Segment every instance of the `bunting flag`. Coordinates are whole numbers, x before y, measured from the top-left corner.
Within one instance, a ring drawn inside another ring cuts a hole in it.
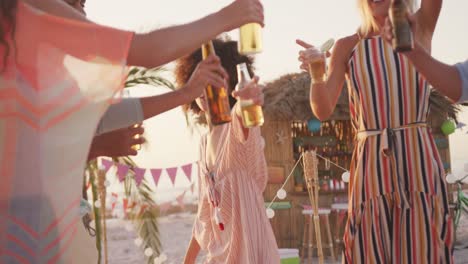
[[[135,180],[137,184],[138,187],[141,183],[144,177],[144,175],[146,171],[146,169],[139,168],[135,168],[133,169],[135,173]]]
[[[173,185],[175,185],[175,181],[177,173],[177,169],[179,168],[175,167],[172,167],[174,168],[167,168],[166,171],[168,174]]]
[[[191,182],[192,170],[192,165],[191,163],[189,164],[184,165],[181,167],[183,171],[187,178],[188,178],[189,182]]]
[[[120,182],[123,182],[128,174],[129,168],[127,165],[121,164],[116,164],[117,168],[117,175],[119,179]]]
[[[457,128],[460,129],[461,129],[467,125],[461,122],[458,122]]]
[[[125,164],[116,163],[111,160],[107,159],[101,159],[101,163],[103,168],[106,173],[109,171],[112,166],[117,166],[117,171],[116,173],[118,177],[120,182],[124,181],[130,170],[132,170],[135,174],[135,180],[138,186],[142,183],[145,174],[147,170],[149,170],[153,178],[155,184],[157,187],[163,171],[166,171],[174,187],[177,176],[179,168],[181,169],[187,179],[192,183],[192,172],[194,163],[190,163],[180,166],[168,168],[153,168],[149,169],[136,167],[130,167]]]
[[[104,168],[104,172],[107,173],[111,167],[112,167],[114,163],[110,160],[105,159],[101,159],[101,164]]]
[[[161,176],[162,170],[163,169],[151,169],[150,171],[153,177],[154,182],[156,186],[158,186],[159,180]]]

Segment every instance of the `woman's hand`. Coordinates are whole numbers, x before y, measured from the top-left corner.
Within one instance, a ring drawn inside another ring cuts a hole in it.
[[[113,131],[99,135],[94,137],[88,158],[88,161],[101,156],[115,157],[128,156],[133,156],[137,155],[138,151],[135,146],[141,145],[146,141],[144,137],[140,136],[144,133],[144,128],[139,125],[136,125]]]
[[[190,101],[200,96],[208,85],[212,85],[214,87],[227,87],[226,81],[224,80],[228,79],[228,75],[222,66],[219,57],[212,55],[199,63],[192,74],[185,86],[181,89],[187,96]]]
[[[393,38],[395,37],[393,31],[393,26],[389,17],[387,17],[385,21],[385,24],[382,30],[381,34],[382,36],[387,42],[392,43]],[[412,33],[413,31],[413,38],[416,42],[417,40],[416,34],[417,32],[417,24],[415,15],[410,15],[412,14],[407,13],[407,18],[411,27]]]
[[[301,63],[300,68],[304,71],[309,72],[309,64],[316,61],[320,60],[325,59],[325,56],[329,56],[329,55],[328,51],[324,57],[324,53],[322,52],[317,48],[312,45],[305,42],[297,38],[296,43],[305,49],[299,52],[299,56],[298,59]]]
[[[234,91],[231,95],[239,100],[241,100],[250,101],[257,105],[263,106],[264,102],[264,96],[263,91],[264,87],[260,85],[258,85],[259,77],[255,76],[250,82],[245,85],[242,89],[238,91]]]
[[[250,23],[257,23],[264,27],[264,15],[263,6],[259,0],[234,0],[231,4],[227,6],[222,10],[220,12],[224,18],[226,18],[232,21],[229,25],[229,30],[237,28],[245,24]]]

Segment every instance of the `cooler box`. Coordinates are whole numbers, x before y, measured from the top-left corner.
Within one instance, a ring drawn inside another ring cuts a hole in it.
[[[300,264],[299,251],[298,249],[279,249],[279,253],[281,262],[279,263],[284,264]]]

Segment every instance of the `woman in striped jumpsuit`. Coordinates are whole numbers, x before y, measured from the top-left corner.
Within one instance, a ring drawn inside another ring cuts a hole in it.
[[[326,119],[332,113],[346,78],[348,88],[351,118],[356,134],[356,139],[351,168],[351,175],[349,191],[349,216],[344,237],[345,245],[343,263],[452,263],[453,227],[448,207],[447,192],[444,176],[443,166],[427,122],[430,89],[425,79],[404,55],[394,52],[390,44],[383,40],[380,34],[389,10],[391,0],[359,0],[363,22],[357,33],[337,41],[330,62],[327,80],[321,83],[312,83],[311,88],[311,106],[316,116],[321,119]],[[415,13],[417,28],[415,38],[425,49],[430,50],[432,37],[443,0],[422,0],[421,6]],[[307,65],[321,54],[318,50],[304,42],[297,43],[307,49],[300,52],[301,68],[306,69]],[[413,7],[413,2],[408,0],[408,6]]]

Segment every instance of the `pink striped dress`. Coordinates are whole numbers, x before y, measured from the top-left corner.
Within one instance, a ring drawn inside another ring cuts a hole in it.
[[[345,263],[452,263],[453,234],[452,221],[448,207],[448,199],[443,166],[430,129],[426,124],[429,106],[430,88],[424,78],[404,55],[394,52],[391,46],[380,37],[374,37],[359,40],[349,59],[347,76],[351,117],[354,127],[357,132],[357,142],[351,166],[349,218],[345,234]]]
[[[205,263],[215,263],[272,264],[280,262],[275,238],[269,221],[266,216],[263,198],[262,194],[267,184],[267,168],[263,150],[264,145],[259,128],[250,129],[248,138],[244,140],[242,126],[238,118],[233,115],[233,121],[229,124],[222,125],[213,129],[221,129],[220,134],[221,136],[217,148],[215,166],[207,167],[206,157],[207,141],[207,134],[202,138],[199,167],[201,172],[199,176],[199,205],[197,217],[194,224],[193,235],[202,249],[207,253]],[[211,201],[213,196],[209,193],[213,185],[216,194],[224,228],[223,232],[216,221],[216,208]],[[214,185],[209,178],[210,172],[214,174]]]

